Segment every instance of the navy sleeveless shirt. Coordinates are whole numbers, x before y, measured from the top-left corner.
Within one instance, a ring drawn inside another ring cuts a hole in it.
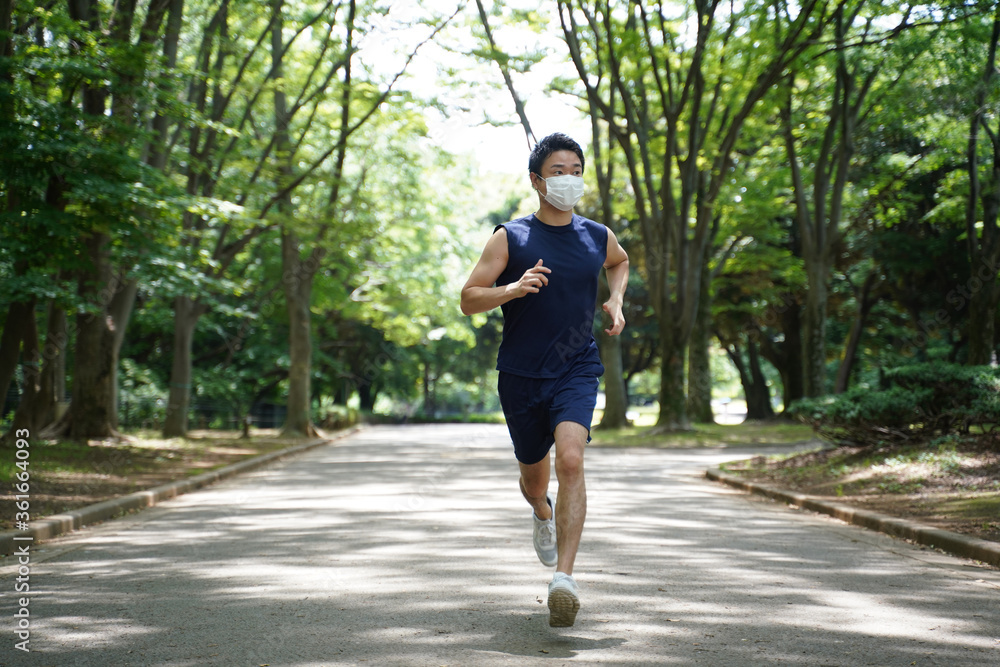
[[[562,226],[547,225],[532,215],[497,226],[494,231],[506,228],[508,251],[508,264],[495,283],[500,286],[515,282],[540,259],[553,272],[546,274],[549,283],[538,291],[510,301],[501,306],[504,318],[503,337],[498,354],[497,367],[499,371],[530,378],[558,378],[579,363],[595,364],[595,375],[601,375],[604,371],[593,334],[593,329],[600,272],[606,260],[608,231],[604,225],[574,214],[570,225]]]

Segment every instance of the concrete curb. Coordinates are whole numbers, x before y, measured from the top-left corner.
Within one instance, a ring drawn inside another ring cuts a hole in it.
[[[345,438],[359,431],[362,427],[353,427],[325,439],[312,440],[299,445],[249,458],[213,471],[207,472],[188,479],[180,480],[97,503],[69,512],[48,517],[31,523],[29,530],[0,532],[0,557],[13,553],[16,544],[31,544],[79,529],[87,525],[121,516],[129,512],[153,506],[163,501],[206,486],[216,482],[263,466],[276,460],[303,452]]]
[[[827,501],[811,496],[792,492],[778,488],[746,481],[717,469],[710,469],[705,472],[708,479],[805,509],[825,514],[848,523],[909,540],[919,544],[940,549],[954,555],[980,561],[1000,568],[1000,544],[967,536],[867,510]]]

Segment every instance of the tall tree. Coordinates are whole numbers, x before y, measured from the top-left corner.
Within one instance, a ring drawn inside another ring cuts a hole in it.
[[[620,235],[621,229],[615,222],[618,218],[615,212],[615,177],[616,149],[615,138],[599,112],[599,105],[588,102],[587,106],[591,127],[591,162],[598,187],[598,202],[600,209],[600,220]],[[620,428],[628,426],[628,398],[624,375],[622,336],[609,336],[604,333],[604,327],[599,327],[594,331],[600,342],[600,355],[605,368],[604,381],[605,404],[599,428]],[[602,273],[601,288],[598,303],[605,303],[610,293],[606,278]],[[614,91],[609,91],[610,95],[614,96]]]
[[[268,197],[261,194],[259,185],[275,147],[273,136],[261,146],[254,141],[259,130],[250,131],[262,109],[268,89],[276,85],[274,70],[266,66],[268,50],[262,46],[271,34],[276,15],[272,10],[264,15],[249,12],[233,17],[230,0],[221,0],[205,20],[189,29],[200,37],[194,53],[187,54],[193,61],[194,74],[188,77],[185,99],[189,109],[184,126],[187,146],[175,160],[168,159],[172,143],[166,147],[168,155],[158,158],[182,173],[190,205],[184,213],[180,232],[183,239],[178,259],[183,286],[173,295],[174,329],[168,407],[163,431],[168,438],[186,435],[193,384],[192,347],[199,320],[217,303],[219,293],[240,254],[276,226],[263,213],[254,219],[252,207],[266,208]],[[331,0],[297,25],[289,44],[302,36],[333,5]],[[237,20],[235,35],[230,25]]]
[[[349,0],[339,26],[334,12],[326,23],[328,33],[314,64],[299,74],[304,82],[294,103],[289,105],[280,86],[275,92],[275,193],[263,209],[262,217],[273,208],[282,227],[283,285],[290,325],[289,350],[288,410],[284,432],[289,435],[308,435],[315,432],[311,422],[312,328],[311,310],[313,284],[327,254],[325,246],[333,236],[352,196],[363,185],[366,171],[348,172],[348,159],[355,153],[364,154],[365,146],[354,138],[378,120],[382,109],[419,50],[456,16],[430,17],[422,22],[427,31],[421,42],[406,48],[400,65],[387,81],[380,82],[375,76],[357,77],[355,70],[357,40],[368,32],[360,22],[357,0]],[[332,88],[332,106],[335,111],[332,133],[320,113]],[[278,28],[272,31],[272,53],[286,54],[288,49]],[[285,81],[299,80],[288,72],[289,60],[280,58],[273,60],[273,71],[285,71]],[[292,206],[293,192],[316,207]],[[282,0],[274,0],[276,24],[280,22]],[[335,26],[342,30],[339,40],[334,38]],[[303,162],[305,167],[292,167]]]
[[[806,117],[814,118],[819,100],[813,97],[797,112],[793,110],[797,76],[809,77],[799,70],[789,76],[786,101],[780,115],[791,177],[801,249],[809,281],[802,312],[803,384],[805,396],[818,396],[827,392],[827,342],[826,327],[829,284],[835,252],[842,238],[845,215],[845,201],[851,181],[855,139],[883,93],[901,80],[907,69],[917,61],[923,49],[916,49],[900,62],[886,68],[884,54],[885,44],[903,32],[911,22],[912,6],[874,0],[855,0],[834,10],[830,51],[811,62],[812,72],[829,82],[820,87],[828,101],[825,116],[812,129]],[[803,156],[803,136],[811,131],[820,135],[807,156]],[[888,18],[897,18],[897,25],[889,31],[879,27]]]
[[[313,282],[325,252],[322,238],[326,233],[326,228],[321,231],[307,258],[303,259],[300,236],[293,225],[285,224],[281,233],[283,275],[282,280],[289,321],[289,353],[288,397],[286,419],[283,431],[284,435],[305,436],[315,435],[311,417],[312,330],[310,313]],[[293,178],[294,153],[289,135],[290,115],[284,88],[280,85],[274,92],[274,112],[276,156],[277,192],[275,212],[278,217],[290,217],[294,214],[289,186]],[[337,169],[341,174],[346,153],[345,118],[349,118],[351,79],[351,53],[353,46],[356,3],[352,0],[345,26],[344,59],[344,79],[341,94],[342,112],[340,116],[342,141],[338,142]],[[284,56],[286,52],[283,35],[284,25],[283,0],[273,0],[275,18],[272,29],[272,70],[277,81],[284,80]]]
[[[968,333],[969,349],[968,364],[973,365],[996,363],[996,324],[1000,299],[1000,282],[997,277],[1000,270],[1000,116],[996,83],[1000,78],[996,70],[998,41],[1000,41],[1000,4],[993,3],[995,12],[986,46],[987,53],[981,79],[973,95],[974,103],[969,124],[967,156],[969,188],[965,219],[967,244],[972,276],[979,288],[970,291],[970,312]],[[981,143],[985,143],[987,159],[983,159]],[[986,134],[986,142],[981,141],[982,134]]]
[[[121,280],[121,274],[112,266],[111,249],[112,237],[101,222],[97,220],[84,239],[85,254],[91,262],[91,271],[81,276],[78,296],[94,310],[78,315],[72,401],[68,413],[68,436],[76,438],[115,435],[117,422],[116,387],[118,355],[134,297],[134,287]],[[108,50],[123,49],[126,55],[119,61],[119,78],[113,90],[93,80],[85,80],[82,87],[82,108],[84,125],[102,125],[96,119],[108,112],[115,124],[104,131],[102,139],[110,145],[123,144],[131,147],[136,159],[136,120],[141,88],[145,84],[149,63],[149,50],[160,38],[162,24],[168,5],[168,0],[154,0],[147,6],[143,24],[135,31],[136,3],[126,3],[113,9],[102,26],[99,0],[69,0],[70,17],[84,27],[95,42],[107,42]]]
[[[660,327],[662,366],[658,427],[662,429],[689,429],[684,386],[685,353],[698,311],[703,266],[707,259],[715,202],[726,179],[742,127],[762,98],[777,84],[788,69],[822,34],[830,15],[830,3],[808,0],[798,5],[765,1],[730,5],[717,0],[700,1],[686,7],[679,16],[668,15],[664,4],[631,0],[624,9],[599,1],[560,0],[558,4],[563,32],[581,82],[609,124],[625,155],[643,234],[648,281]],[[595,62],[601,62],[608,77],[601,81]],[[620,101],[612,103],[607,92],[614,87]]]
[[[38,262],[38,247],[27,253],[24,245],[15,246],[25,277],[50,265],[48,299],[59,298],[64,307],[64,281],[71,277],[76,281],[77,315],[71,335],[48,340],[60,348],[47,356],[52,363],[40,373],[42,349],[36,311],[33,307],[20,322],[32,372],[27,375],[19,418],[24,423],[41,423],[32,413],[51,416],[53,394],[42,390],[42,378],[63,363],[62,350],[71,338],[75,343],[73,382],[74,400],[66,418],[48,428],[50,434],[64,433],[74,438],[105,437],[115,434],[114,374],[120,337],[127,322],[129,293],[117,279],[116,252],[133,244],[127,238],[138,223],[137,208],[149,202],[154,181],[139,162],[142,111],[148,102],[150,51],[159,38],[167,4],[164,0],[152,0],[140,8],[135,2],[108,8],[93,0],[71,0],[65,4],[52,4],[43,12],[14,7],[19,26],[5,34],[4,82],[5,144],[5,213],[21,224],[50,235],[49,259]],[[9,348],[0,353],[0,360],[7,360]],[[24,296],[38,295],[31,287]],[[49,319],[58,327],[59,315]]]

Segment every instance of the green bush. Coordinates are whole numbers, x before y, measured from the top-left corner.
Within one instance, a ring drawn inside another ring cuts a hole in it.
[[[1000,369],[988,366],[969,367],[940,362],[898,367],[885,372],[886,389],[876,390],[865,387],[856,387],[843,394],[796,401],[788,409],[789,414],[814,428],[819,435],[827,440],[867,445],[876,445],[928,439],[948,433],[968,433],[973,426],[991,430],[1000,422]]]
[[[321,428],[327,430],[334,430],[347,428],[356,425],[359,421],[359,412],[354,408],[336,404],[325,404],[314,412],[314,418],[317,425]]]

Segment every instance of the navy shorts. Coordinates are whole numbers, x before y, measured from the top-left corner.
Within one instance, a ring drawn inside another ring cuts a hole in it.
[[[531,378],[500,372],[498,384],[499,397],[513,445],[516,459],[520,462],[529,465],[542,461],[554,443],[554,432],[559,423],[567,421],[578,423],[590,430],[595,407],[600,378],[604,369],[600,363],[583,363],[572,367],[568,373],[558,378]]]

